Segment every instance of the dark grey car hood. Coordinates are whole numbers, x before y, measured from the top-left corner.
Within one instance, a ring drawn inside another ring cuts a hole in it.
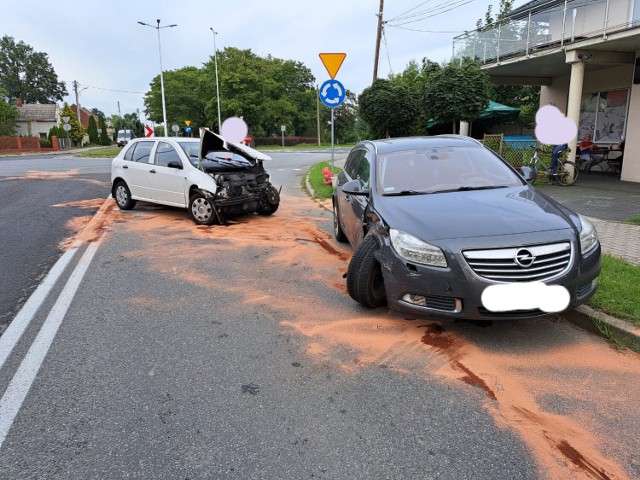
[[[390,227],[408,232],[426,241],[467,237],[493,236],[517,234],[575,228],[569,219],[554,201],[529,186],[461,192],[454,192],[406,196],[375,196],[375,209]]]

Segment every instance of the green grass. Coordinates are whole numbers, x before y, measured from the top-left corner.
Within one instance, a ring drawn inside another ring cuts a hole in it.
[[[90,158],[112,158],[118,155],[122,149],[121,147],[108,147],[101,149],[88,151],[76,154],[75,157]]]
[[[640,226],[640,216],[634,216],[629,218],[628,218],[623,222],[630,223],[639,224]]]
[[[600,277],[598,290],[589,302],[590,306],[618,318],[631,320],[635,325],[640,326],[640,303],[638,299],[640,295],[640,267],[608,255],[602,255],[602,269]]]
[[[321,171],[326,167],[332,168],[330,162],[326,161],[325,162],[321,162],[312,166],[308,173],[309,178],[309,182],[315,193],[315,198],[320,199],[326,199],[331,198],[333,191],[332,185],[324,185],[324,178]],[[334,171],[337,175],[342,170],[339,168],[334,166]]]

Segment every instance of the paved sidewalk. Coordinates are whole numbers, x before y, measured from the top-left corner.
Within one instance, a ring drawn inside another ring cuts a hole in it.
[[[604,252],[634,264],[640,265],[640,225],[629,224],[604,220],[588,217],[595,226]]]

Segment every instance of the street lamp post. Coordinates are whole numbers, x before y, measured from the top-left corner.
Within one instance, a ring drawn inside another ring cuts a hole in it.
[[[217,58],[216,37],[217,33],[211,26],[210,29],[212,31],[214,40],[214,63],[215,67],[216,87],[217,106],[218,122],[218,131],[220,134],[221,122],[220,104],[219,85],[218,75]]]
[[[140,21],[138,21],[139,25],[148,26],[157,30],[158,40],[160,67],[161,93],[163,112],[164,132],[165,136],[169,136],[167,131],[168,125],[166,113],[166,107],[163,76],[162,60],[161,51],[160,28],[167,28],[176,27],[177,24],[166,25],[164,26],[160,26],[160,19],[157,19],[157,26],[150,25]]]

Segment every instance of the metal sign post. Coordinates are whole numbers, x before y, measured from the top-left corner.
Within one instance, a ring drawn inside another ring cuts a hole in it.
[[[331,108],[331,172],[335,174],[334,163],[334,108]]]

